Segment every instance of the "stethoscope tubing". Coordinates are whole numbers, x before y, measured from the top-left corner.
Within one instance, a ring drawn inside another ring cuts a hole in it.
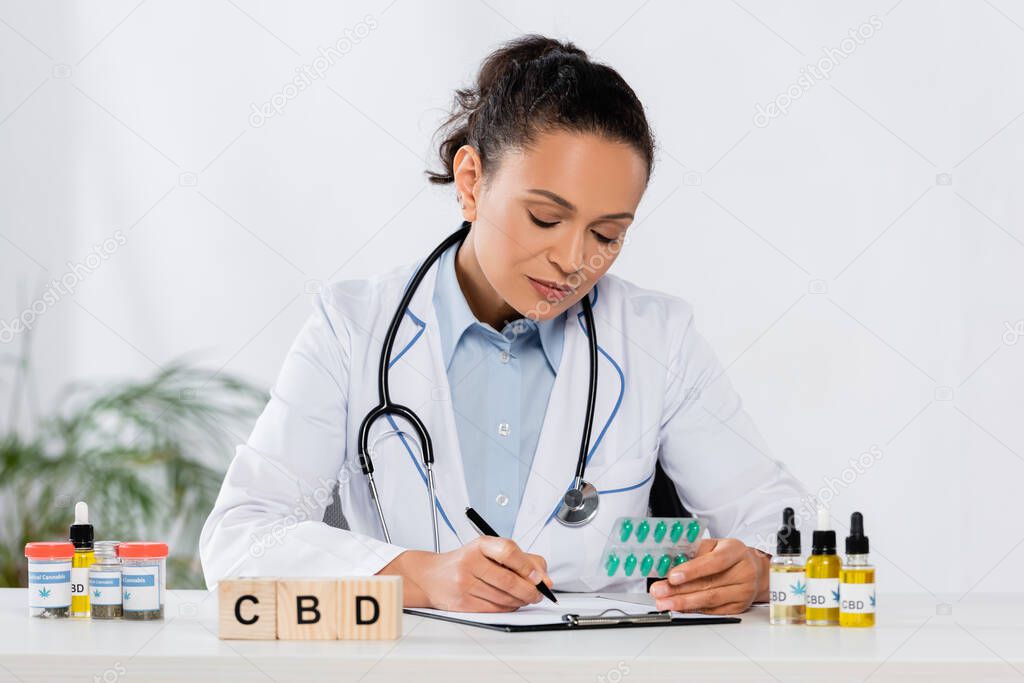
[[[462,226],[443,241],[428,255],[409,281],[391,319],[382,345],[378,368],[378,405],[368,412],[360,424],[358,440],[360,466],[368,481],[372,497],[386,542],[391,540],[373,474],[374,466],[368,445],[370,429],[377,420],[383,417],[402,418],[409,423],[421,446],[421,454],[432,515],[432,527],[435,552],[440,552],[436,490],[433,470],[434,458],[433,444],[426,426],[412,409],[392,401],[390,392],[389,373],[391,358],[400,325],[417,290],[429,269],[448,248],[466,239],[472,224],[466,220]],[[589,451],[596,405],[598,362],[598,350],[592,306],[588,295],[580,299],[587,331],[589,356],[589,380],[585,418],[578,459],[572,484],[561,505],[569,507],[570,494],[577,492],[582,502],[582,492],[585,485],[584,477]]]

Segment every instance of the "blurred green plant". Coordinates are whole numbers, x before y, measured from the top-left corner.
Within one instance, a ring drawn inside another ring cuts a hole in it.
[[[18,433],[18,413],[31,377],[27,339],[23,339],[21,354],[13,358],[14,376],[8,426],[0,434],[0,539],[0,586],[26,586],[26,563],[23,552],[25,542],[66,539],[77,500],[87,501],[97,540],[166,540],[170,546],[167,586],[175,588],[205,588],[197,549],[200,531],[219,490],[226,458],[266,401],[266,393],[236,377],[200,369],[180,360],[168,364],[148,379],[103,384],[72,383],[62,392],[62,398],[54,413],[34,419],[30,436]]]

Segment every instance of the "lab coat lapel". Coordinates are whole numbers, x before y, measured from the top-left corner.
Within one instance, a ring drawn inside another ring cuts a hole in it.
[[[469,500],[448,382],[441,351],[441,343],[433,301],[437,264],[428,271],[410,304],[409,312],[402,326],[403,332],[396,343],[391,371],[391,390],[392,400],[413,410],[418,414],[429,432],[435,456],[434,471],[438,500],[444,514],[439,513],[439,538],[442,551],[453,550],[478,535],[464,514]],[[415,499],[421,494],[426,501],[425,486],[422,491],[410,491],[409,514],[420,514],[422,503]],[[459,537],[453,537],[445,518]],[[417,460],[422,468],[421,454],[417,451]]]
[[[589,376],[589,353],[580,304],[569,309],[566,321],[564,348],[557,375],[552,388],[540,437],[512,537],[522,548],[531,548],[549,523],[549,518],[572,482],[578,458],[584,420]],[[592,451],[612,409],[619,386],[599,353],[599,378],[594,420],[590,446]],[[550,520],[550,524],[558,524],[557,520]]]

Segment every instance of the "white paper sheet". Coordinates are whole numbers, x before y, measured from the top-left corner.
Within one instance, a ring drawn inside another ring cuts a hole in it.
[[[513,612],[483,613],[449,611],[425,608],[415,610],[422,613],[448,617],[485,624],[531,625],[561,623],[563,614],[575,614],[593,616],[609,609],[617,609],[628,614],[640,614],[655,610],[652,606],[647,606],[590,593],[555,593],[559,603],[554,604],[545,599],[539,603],[525,606]],[[691,613],[672,612],[673,617],[702,618],[711,616]]]

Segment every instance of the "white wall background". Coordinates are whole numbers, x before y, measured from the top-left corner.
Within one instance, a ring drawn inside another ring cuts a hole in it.
[[[11,321],[47,286],[120,229],[126,242],[34,322],[39,410],[46,412],[61,385],[72,379],[142,376],[186,352],[268,387],[309,309],[309,291],[328,279],[358,277],[418,258],[460,220],[450,190],[429,187],[420,173],[433,158],[430,137],[456,86],[466,83],[487,51],[523,31],[568,38],[621,71],[648,107],[660,144],[656,173],[615,273],[688,298],[771,445],[813,491],[832,490],[837,521],[863,510],[884,589],[940,593],[1018,589],[1024,558],[1019,490],[1024,477],[1024,342],[1024,244],[1022,173],[1024,131],[1024,7],[1013,2],[717,2],[448,2],[273,3],[238,0],[46,3],[2,0],[0,9],[0,321]],[[754,112],[800,81],[802,73],[874,16],[880,29],[835,61],[829,79],[810,78],[786,114],[756,126]],[[273,117],[254,127],[250,109],[269,101],[326,47],[355,34],[349,51]],[[875,446],[881,454],[865,471],[836,484],[851,461]]]

